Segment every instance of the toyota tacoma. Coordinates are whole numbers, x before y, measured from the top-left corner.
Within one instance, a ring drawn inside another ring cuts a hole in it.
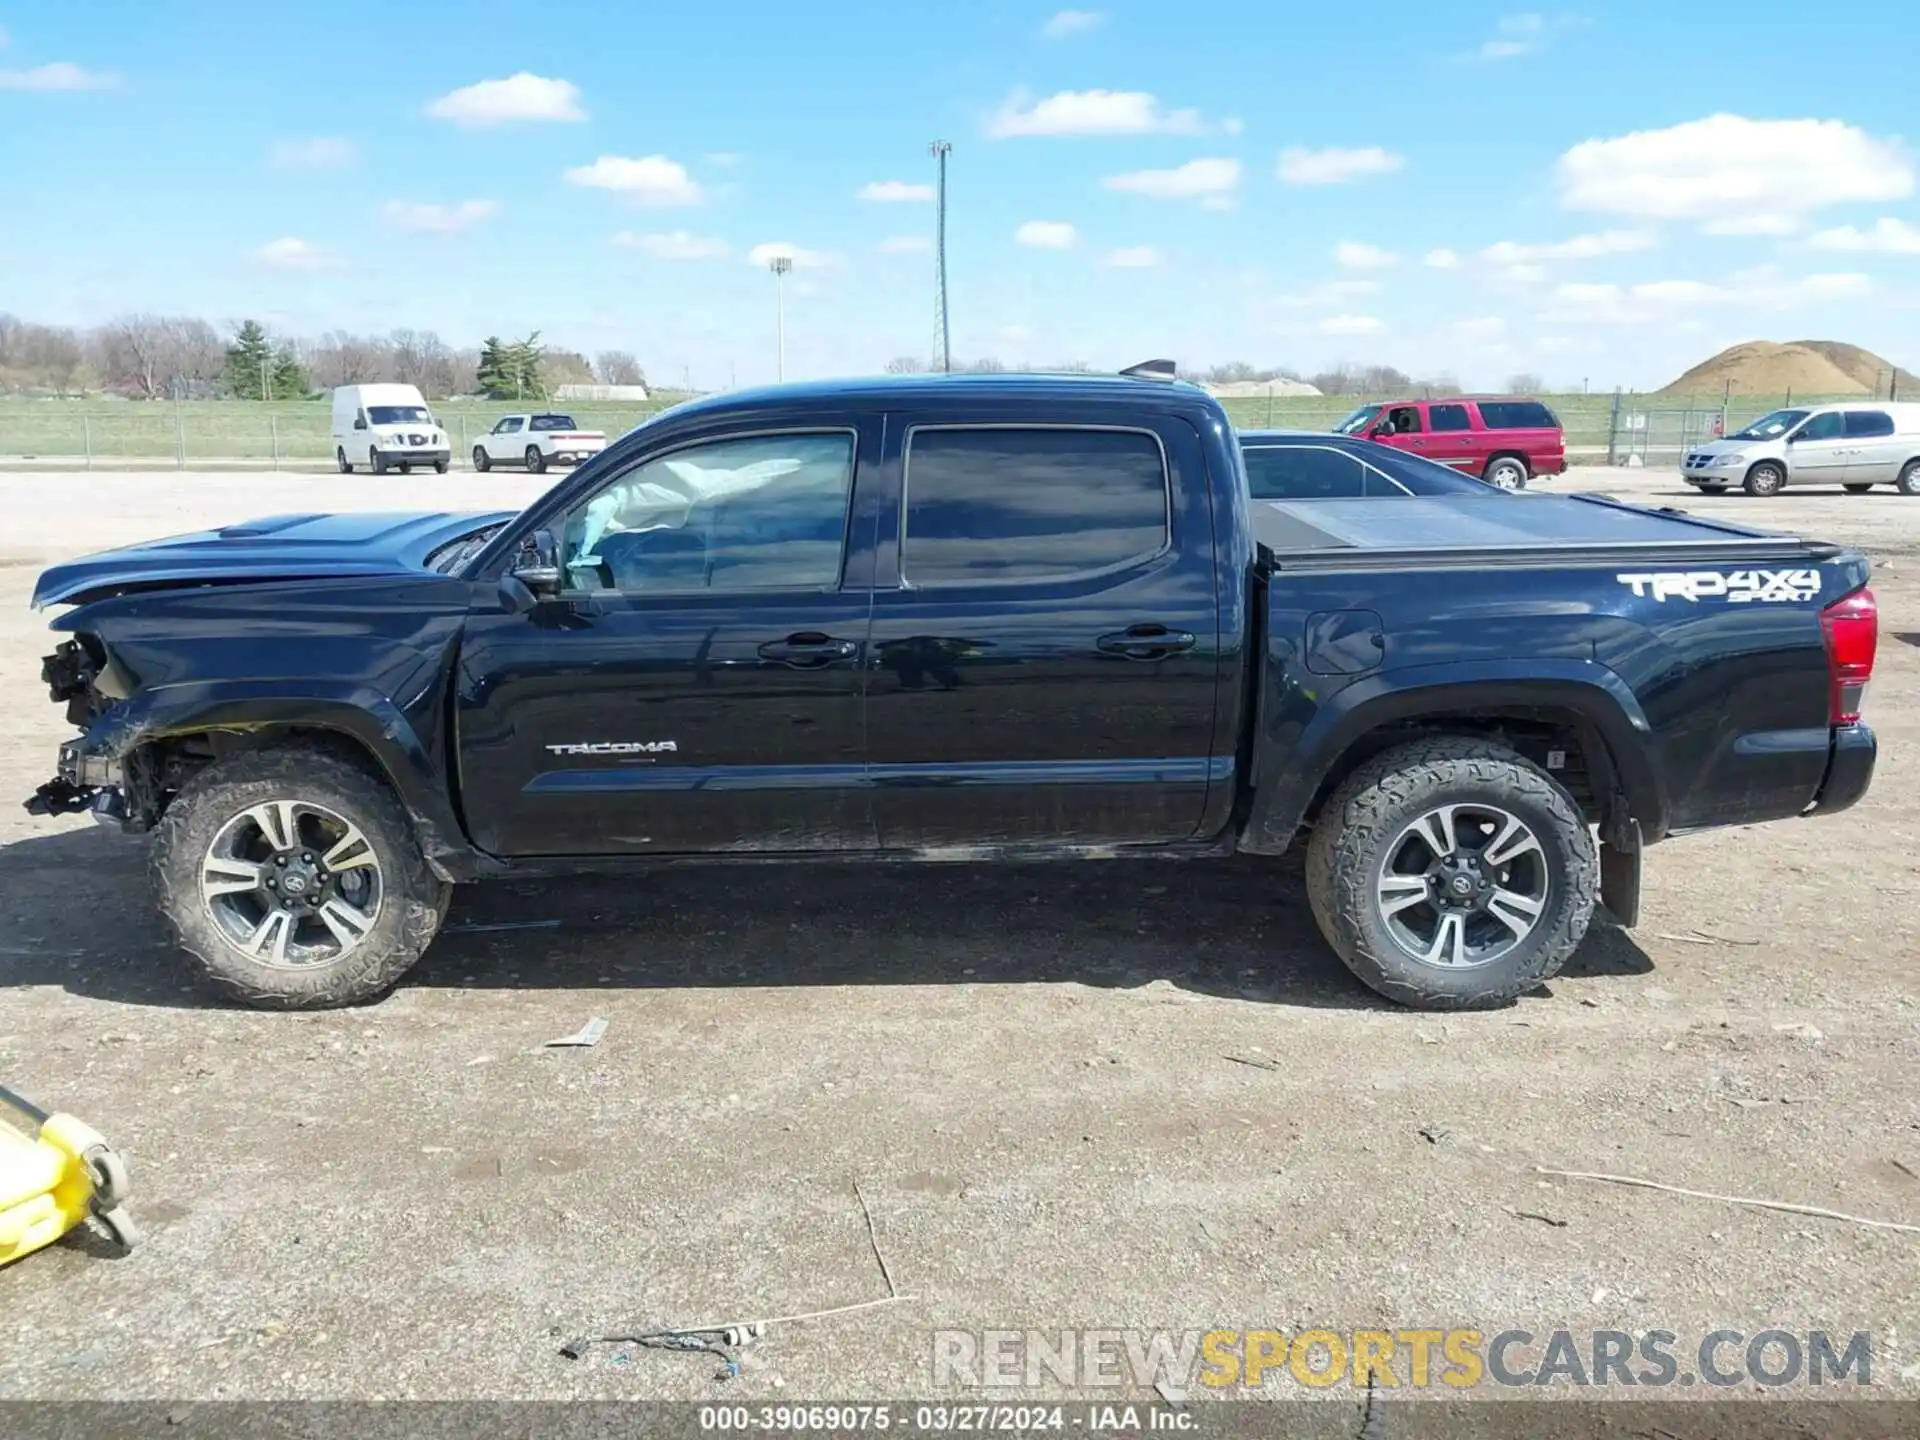
[[[282,515],[81,558],[45,571],[33,600],[63,610],[44,676],[76,729],[30,809],[85,812],[152,836],[159,907],[185,951],[225,993],[254,1005],[309,1008],[365,1000],[393,986],[435,937],[456,883],[700,858],[717,862],[1278,856],[1304,838],[1311,910],[1332,949],[1369,987],[1407,1005],[1459,1009],[1505,1002],[1552,977],[1582,939],[1598,901],[1634,924],[1644,848],[1684,831],[1842,811],[1868,788],[1876,744],[1860,713],[1878,633],[1867,558],[1850,549],[1588,496],[1479,494],[1269,503],[1252,500],[1238,439],[1218,402],[1154,365],[1113,377],[944,376],[788,386],[709,398],[664,413],[607,448],[518,515]]]

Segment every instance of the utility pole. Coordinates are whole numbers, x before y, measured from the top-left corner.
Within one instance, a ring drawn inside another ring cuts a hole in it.
[[[776,378],[780,381],[784,381],[784,280],[793,268],[792,258],[785,255],[776,255],[769,260],[769,267],[776,280],[776,331],[777,359]]]
[[[951,361],[947,290],[946,234],[947,199],[947,159],[953,149],[950,142],[935,140],[929,147],[930,153],[937,162],[937,195],[936,289],[935,294],[936,350],[933,368],[941,372],[951,371]]]

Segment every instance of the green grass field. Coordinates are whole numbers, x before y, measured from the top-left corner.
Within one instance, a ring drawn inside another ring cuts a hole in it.
[[[332,459],[331,418],[327,402],[192,401],[183,403],[9,398],[0,398],[0,461],[142,462],[185,465],[242,462],[309,467]],[[1702,397],[1691,409],[1669,397],[1626,396],[1621,399],[1622,423],[1617,448],[1653,455],[1703,437],[1720,408],[1717,398]],[[1349,397],[1255,397],[1223,402],[1239,428],[1329,429],[1361,402]],[[1573,394],[1547,397],[1565,425],[1568,446],[1587,459],[1607,448],[1614,396]],[[456,463],[465,463],[475,438],[516,407],[504,404],[449,401],[433,407],[451,436]],[[664,394],[645,404],[591,404],[566,407],[580,425],[619,436],[683,396]],[[1728,408],[1730,429],[1779,406],[1785,397],[1742,396]]]

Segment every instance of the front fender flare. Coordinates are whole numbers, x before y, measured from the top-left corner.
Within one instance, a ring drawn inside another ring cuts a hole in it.
[[[1324,782],[1355,743],[1381,726],[1436,716],[1494,712],[1522,707],[1565,711],[1575,716],[1603,744],[1614,781],[1649,842],[1666,833],[1666,801],[1652,755],[1651,726],[1633,691],[1610,669],[1588,659],[1540,659],[1536,660],[1459,662],[1384,671],[1353,682],[1305,713],[1297,697],[1290,706],[1274,695],[1265,696],[1253,798],[1239,848],[1255,853],[1284,853]]]
[[[316,730],[339,734],[366,750],[380,767],[414,822],[424,849],[436,871],[450,879],[470,867],[473,855],[450,799],[445,760],[426,742],[406,715],[387,695],[353,684],[310,680],[299,693],[289,694],[285,680],[192,682],[143,690],[102,715],[79,742],[85,755],[118,761],[141,746],[158,741],[211,732],[254,735],[279,730]]]

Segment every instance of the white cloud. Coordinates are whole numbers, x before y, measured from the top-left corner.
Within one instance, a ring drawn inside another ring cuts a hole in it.
[[[696,205],[704,199],[701,187],[691,179],[684,166],[663,156],[657,155],[636,158],[602,155],[589,165],[570,168],[564,175],[568,182],[580,186],[603,189],[627,196],[637,204],[662,207]]]
[[[742,164],[745,158],[740,152],[722,151],[706,153],[703,158],[706,163],[717,168],[732,168]]]
[[[310,169],[341,168],[354,164],[358,158],[357,148],[352,141],[339,137],[316,137],[311,139],[278,142],[271,151],[271,163],[277,169]]]
[[[1343,269],[1361,270],[1390,268],[1399,263],[1399,257],[1394,253],[1368,243],[1347,241],[1339,243],[1333,252],[1336,263]]]
[[[812,251],[784,242],[765,242],[753,247],[748,253],[747,259],[751,265],[765,268],[775,258],[786,257],[796,269],[825,268],[835,263],[835,257],[825,252]]]
[[[1103,12],[1068,9],[1055,13],[1040,29],[1040,36],[1045,39],[1059,40],[1090,32],[1103,24],[1106,18]]]
[[[720,237],[703,236],[681,230],[669,232],[648,232],[620,231],[611,238],[610,243],[621,248],[635,249],[655,259],[671,261],[690,261],[718,258],[730,253],[731,247]]]
[[[483,81],[451,91],[428,105],[427,114],[469,128],[483,128],[518,122],[578,122],[587,119],[577,85],[563,79],[543,77],[522,71],[503,79]]]
[[[1884,217],[1867,231],[1850,225],[1818,232],[1806,241],[1810,248],[1833,251],[1920,255],[1920,229],[1898,218]]]
[[[1564,241],[1532,244],[1503,241],[1481,250],[1481,258],[1491,264],[1503,266],[1526,265],[1542,262],[1582,260],[1655,249],[1659,242],[1657,234],[1646,229],[1618,229],[1576,236]]]
[[[1172,169],[1139,171],[1107,178],[1102,183],[1106,189],[1164,199],[1223,197],[1239,185],[1241,166],[1239,160],[1224,158],[1201,158]]]
[[[1713,234],[1780,234],[1794,230],[1802,217],[1833,204],[1901,199],[1914,191],[1914,165],[1900,147],[1837,120],[1755,120],[1725,113],[1671,127],[1582,142],[1565,152],[1557,163],[1557,180],[1564,208],[1653,219],[1700,221]]]
[[[1341,314],[1322,319],[1316,327],[1321,333],[1329,335],[1365,335],[1377,333],[1384,329],[1384,324],[1378,317],[1355,314]]]
[[[298,237],[283,237],[267,243],[252,253],[256,262],[271,268],[286,270],[317,270],[337,267],[338,261],[332,254]]]
[[[1026,222],[1019,226],[1014,237],[1018,244],[1036,248],[1053,249],[1069,249],[1076,243],[1077,233],[1074,226],[1065,222],[1035,220]]]
[[[1545,18],[1537,13],[1520,13],[1504,17],[1496,23],[1494,35],[1481,44],[1475,54],[1481,61],[1497,61],[1515,58],[1538,51],[1544,42],[1548,27]]]
[[[88,70],[78,65],[64,61],[44,64],[33,68],[0,70],[0,91],[63,92],[102,90],[117,87],[120,76],[111,72]]]
[[[1445,247],[1429,250],[1423,258],[1423,262],[1427,267],[1437,269],[1451,269],[1458,268],[1461,262],[1460,257],[1456,251]]]
[[[414,233],[455,234],[466,230],[497,213],[499,206],[494,200],[467,200],[455,205],[391,201],[383,207],[383,216],[400,230]]]
[[[887,203],[916,202],[931,202],[936,198],[934,186],[892,180],[869,183],[858,192],[856,198],[867,201]]]
[[[877,247],[881,254],[905,254],[922,253],[931,249],[931,242],[927,237],[916,235],[900,235],[884,238]]]
[[[1130,269],[1155,268],[1163,262],[1160,252],[1151,244],[1113,248],[1104,256],[1104,263],[1110,267]]]
[[[1800,306],[1860,298],[1873,292],[1870,277],[1856,273],[1819,273],[1790,278],[1771,265],[1735,272],[1723,282],[1676,279],[1625,285],[1610,283],[1564,283],[1554,288],[1541,318],[1549,321],[1631,324],[1671,322],[1676,315],[1698,307],[1724,305],[1749,310],[1789,310]]]
[[[1270,303],[1285,308],[1305,308],[1338,305],[1355,298],[1379,293],[1382,287],[1379,281],[1350,279],[1323,282],[1301,291],[1281,293],[1270,297]]]
[[[1507,334],[1507,323],[1502,317],[1489,316],[1463,319],[1455,322],[1451,328],[1456,338],[1469,344],[1488,344],[1503,340]]]
[[[987,121],[987,132],[991,138],[1141,135],[1159,133],[1194,136],[1206,133],[1209,127],[1196,109],[1165,110],[1152,93],[1096,90],[1064,91],[1030,104],[1026,93],[1015,91]]]
[[[1284,183],[1297,186],[1320,186],[1347,183],[1361,178],[1395,172],[1404,167],[1404,158],[1378,147],[1347,149],[1333,147],[1317,150],[1295,147],[1283,151],[1279,157],[1277,176]]]

